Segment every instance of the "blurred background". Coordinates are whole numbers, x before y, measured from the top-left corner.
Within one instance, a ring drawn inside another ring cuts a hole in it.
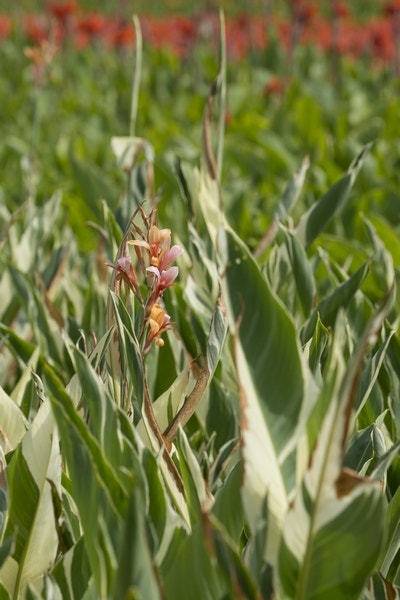
[[[396,176],[400,167],[399,75],[400,71],[400,0],[296,0],[182,1],[113,0],[102,3],[91,0],[22,0],[16,3],[3,1],[0,5],[0,127],[3,136],[0,142],[0,203],[12,211],[23,203],[27,194],[44,203],[56,189],[61,191],[70,222],[78,230],[87,221],[102,221],[102,198],[116,211],[120,201],[117,190],[124,190],[124,176],[118,169],[110,145],[111,137],[129,135],[133,70],[135,62],[135,32],[131,14],[138,14],[143,37],[143,55],[136,132],[150,141],[154,148],[157,182],[166,197],[179,195],[173,165],[177,156],[195,164],[200,160],[203,110],[213,81],[218,71],[220,30],[218,7],[223,6],[226,18],[227,76],[226,136],[223,181],[228,215],[242,226],[251,246],[266,228],[272,209],[306,154],[311,160],[304,201],[308,205],[339,178],[365,143],[375,143],[358,184],[362,193],[357,210],[376,207],[395,226],[399,221],[399,188]],[[166,220],[178,219],[174,204],[163,204],[161,209]],[[95,238],[85,229],[79,243],[90,246]],[[344,217],[343,226],[349,228],[354,219]]]

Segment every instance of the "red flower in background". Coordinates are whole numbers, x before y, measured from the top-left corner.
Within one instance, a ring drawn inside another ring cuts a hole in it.
[[[400,13],[400,0],[394,0],[394,1],[387,3],[384,7],[384,14],[389,17],[391,17],[399,13]]]
[[[376,20],[371,24],[370,29],[371,50],[374,58],[387,62],[393,60],[395,53],[394,41],[390,24],[384,19]]]
[[[267,84],[265,86],[263,92],[264,96],[270,96],[281,95],[285,89],[286,85],[286,80],[277,76],[273,76],[275,77],[271,77]]]
[[[55,21],[58,42],[61,42],[67,38],[71,31],[73,25],[72,20],[73,16],[77,11],[79,7],[75,0],[67,0],[63,2],[49,2],[47,6],[50,14]]]
[[[309,24],[318,13],[318,10],[315,4],[303,1],[298,2],[294,2],[293,13],[294,18],[298,21],[300,25],[305,26]]]
[[[345,2],[337,1],[333,3],[332,12],[332,13],[335,18],[346,18],[349,16],[350,12],[349,8]]]
[[[0,42],[1,42],[8,37],[11,31],[12,27],[12,21],[10,17],[6,15],[0,15]]]
[[[125,47],[133,45],[135,38],[135,33],[134,28],[132,24],[120,23],[116,23],[114,27],[110,28],[109,35],[108,34],[109,42],[111,47],[116,48]]]
[[[45,16],[41,15],[25,15],[23,19],[23,25],[29,42],[36,44],[39,44],[45,40],[49,39],[49,26],[48,21]]]
[[[251,50],[263,50],[268,44],[268,39],[272,31],[278,37],[281,47],[289,53],[299,44],[309,43],[316,44],[322,51],[326,50],[356,58],[366,54],[381,62],[400,62],[400,26],[400,0],[391,0],[384,6],[382,16],[360,23],[350,17],[349,3],[344,0],[331,0],[331,18],[326,18],[318,12],[318,4],[310,0],[287,0],[291,13],[291,19],[285,19],[269,10],[267,18],[244,13],[226,19],[226,39],[228,55],[234,60],[244,60]],[[28,14],[23,17],[22,26],[25,32],[28,44],[38,45],[45,40],[60,44],[68,36],[72,38],[78,48],[85,47],[95,39],[111,49],[118,49],[134,46],[135,32],[132,23],[118,16],[104,15],[100,12],[82,13],[79,8],[78,0],[47,0],[47,14]],[[166,48],[179,58],[187,56],[197,44],[206,44],[211,51],[218,52],[219,24],[217,11],[203,9],[189,16],[172,15],[163,19],[141,14],[140,21],[145,43],[157,49]],[[10,34],[15,22],[14,18],[0,14],[0,42]],[[268,92],[268,85],[265,93],[277,93],[272,89]]]
[[[156,18],[152,17],[144,17],[140,19],[143,32],[143,37],[149,41],[154,47],[159,48],[165,47],[170,49],[178,56],[183,57],[192,48],[197,35],[197,30],[195,22],[190,18],[179,16],[172,16],[167,19]]]
[[[48,2],[48,9],[52,16],[61,22],[65,22],[72,15],[76,13],[78,8],[78,4],[73,0],[68,0],[62,3],[58,2]]]
[[[105,17],[99,13],[88,13],[80,18],[77,24],[77,29],[81,32],[86,34],[90,36],[97,36],[101,34],[106,30],[107,26],[107,21]]]
[[[90,44],[93,39],[99,38],[106,33],[108,25],[106,17],[98,13],[87,13],[77,21],[76,30],[76,43],[79,48],[82,48]]]

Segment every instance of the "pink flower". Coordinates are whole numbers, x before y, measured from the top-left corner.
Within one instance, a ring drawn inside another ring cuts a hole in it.
[[[160,271],[167,269],[171,263],[175,261],[177,257],[178,257],[183,253],[183,249],[178,246],[179,245],[175,245],[171,247],[173,248],[169,248],[162,252],[159,257],[159,263],[158,267]]]
[[[117,260],[115,265],[106,263],[111,267],[117,271],[117,280],[124,280],[136,295],[140,301],[142,301],[140,292],[136,277],[129,254],[125,254],[118,259]]]
[[[154,275],[156,281],[155,294],[157,298],[162,294],[164,290],[172,285],[178,274],[179,270],[176,266],[160,271],[157,267],[151,266],[146,269],[146,270]]]
[[[175,245],[170,249],[171,237],[171,231],[168,229],[161,229],[154,225],[149,228],[147,240],[131,240],[127,243],[136,246],[147,248],[149,254],[150,264],[151,266],[156,267],[161,271],[167,268],[183,251],[179,246]]]

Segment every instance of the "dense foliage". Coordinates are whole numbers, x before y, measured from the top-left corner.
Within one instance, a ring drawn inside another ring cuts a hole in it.
[[[396,287],[400,257],[398,164],[400,159],[399,86],[391,62],[378,65],[368,57],[325,54],[311,45],[294,45],[290,59],[277,36],[239,62],[227,60],[221,15],[220,58],[203,43],[184,57],[145,47],[141,64],[140,28],[136,20],[134,61],[128,48],[115,54],[96,42],[82,50],[43,42],[22,52],[17,37],[4,40],[2,94],[5,100],[0,217],[0,598],[144,598],[367,599],[399,597],[400,583],[400,433],[400,377],[399,299]]]

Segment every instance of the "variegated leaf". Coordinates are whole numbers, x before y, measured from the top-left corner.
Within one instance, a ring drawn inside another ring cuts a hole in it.
[[[353,470],[342,467],[345,447],[352,423],[353,407],[364,356],[368,345],[375,342],[393,300],[393,288],[372,318],[348,365],[344,361],[342,350],[344,323],[340,317],[335,325],[335,336],[319,400],[327,407],[314,448],[309,458],[308,466],[294,499],[290,504],[285,520],[282,541],[279,553],[278,574],[279,589],[285,598],[314,600],[355,599],[361,593],[367,577],[372,572],[381,550],[384,532],[384,500],[380,484],[375,480],[361,476]]]

